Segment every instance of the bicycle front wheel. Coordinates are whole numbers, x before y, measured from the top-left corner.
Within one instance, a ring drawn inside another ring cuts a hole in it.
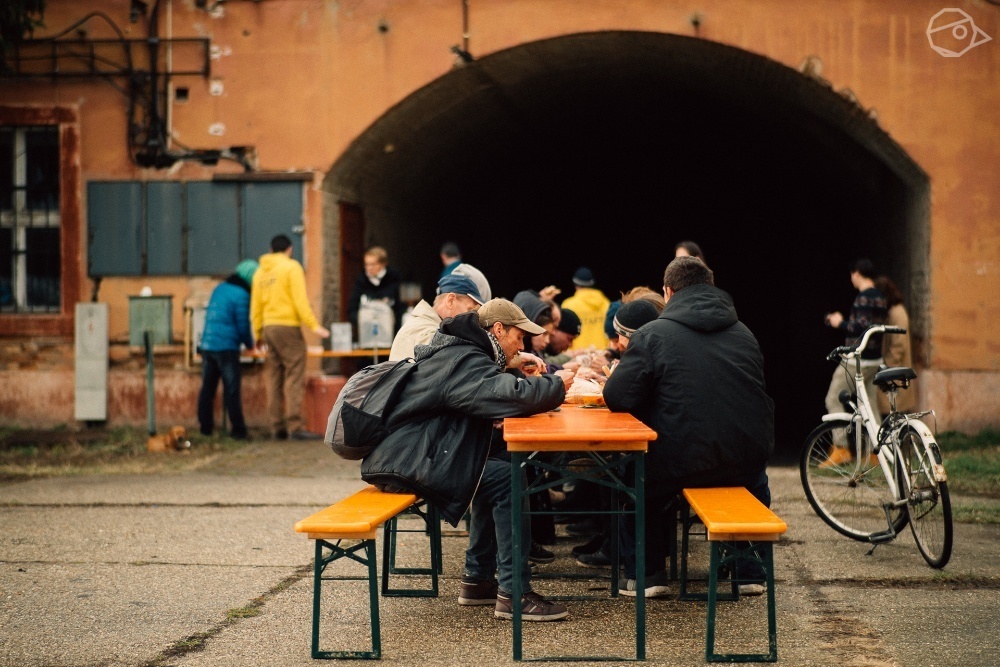
[[[949,493],[946,481],[939,481],[934,468],[943,464],[937,443],[924,437],[922,433],[911,427],[906,427],[900,435],[900,449],[906,480],[907,510],[911,529],[919,550],[928,564],[935,568],[943,568],[950,559],[953,543],[953,523]]]
[[[871,440],[863,428],[858,434],[850,421],[836,420],[822,423],[808,436],[803,449],[800,462],[800,476],[807,497],[815,512],[836,531],[855,540],[867,541],[872,534],[886,532],[891,521],[893,530],[897,532],[904,528],[907,518],[905,510],[892,506],[893,495],[877,459],[874,455]],[[889,507],[888,519],[885,507]]]

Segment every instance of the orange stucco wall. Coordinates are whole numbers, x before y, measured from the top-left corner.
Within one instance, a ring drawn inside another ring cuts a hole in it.
[[[694,35],[745,49],[797,68],[807,55],[821,58],[824,77],[837,89],[850,88],[864,107],[876,109],[880,124],[931,177],[931,273],[929,366],[946,391],[940,402],[955,406],[949,426],[973,428],[1000,420],[987,399],[970,410],[950,390],[952,373],[961,373],[961,391],[980,395],[995,389],[1000,371],[1000,191],[1000,115],[1000,8],[981,2],[942,3],[938,0],[755,0],[629,0],[469,0],[468,4],[468,49],[475,54],[486,54],[538,39],[586,31],[637,30]],[[170,127],[177,140],[195,148],[255,145],[261,171],[313,171],[315,180],[306,187],[305,265],[313,308],[319,313],[324,278],[322,176],[347,146],[388,109],[453,66],[449,46],[463,43],[461,0],[363,0],[347,3],[330,0],[272,0],[265,2],[230,0],[212,13],[197,9],[191,0],[161,1],[161,37],[209,36],[216,50],[210,79],[183,76],[172,83],[190,88],[189,100],[169,105]],[[74,106],[79,111],[81,186],[91,179],[208,179],[213,173],[241,171],[230,162],[213,169],[185,162],[165,171],[139,169],[128,160],[124,145],[125,97],[103,81],[23,82],[0,78],[0,105]],[[128,296],[149,284],[155,293],[174,293],[174,339],[183,339],[183,302],[206,297],[216,279],[105,279],[98,297],[111,305],[111,339],[122,339],[128,328]],[[961,7],[995,40],[956,58],[943,58],[930,48],[925,32],[929,18],[945,6]],[[24,361],[23,349],[7,338],[0,369],[6,387],[23,383],[19,372],[72,369],[72,362]],[[72,406],[58,414],[10,399],[2,402],[4,420],[41,423],[72,421]],[[60,31],[86,12],[72,0],[48,0],[42,37]],[[129,24],[127,1],[95,0],[85,10],[102,9],[132,37],[145,37],[142,23]],[[93,287],[82,261],[78,300],[88,301]],[[85,24],[90,37],[111,37],[115,34],[100,20]],[[86,219],[80,219],[81,252],[86,253]],[[225,126],[221,137],[209,133],[212,124]],[[212,81],[222,85],[221,95],[209,94]],[[697,32],[690,20],[699,16]]]

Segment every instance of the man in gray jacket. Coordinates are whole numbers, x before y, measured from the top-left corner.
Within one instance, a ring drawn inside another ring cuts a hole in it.
[[[765,390],[762,352],[752,332],[739,321],[730,295],[714,286],[713,272],[699,259],[687,256],[671,260],[664,274],[665,307],[659,317],[632,332],[620,362],[603,389],[604,400],[612,411],[629,412],[658,433],[647,454],[646,513],[646,597],[655,597],[668,593],[665,565],[668,549],[663,510],[685,487],[744,486],[767,506],[771,503],[765,466],[774,445],[773,402]],[[762,594],[763,569],[751,560],[737,562],[742,595]],[[623,560],[627,576],[620,593],[635,596],[635,555],[625,550],[627,534],[634,530],[626,520],[623,532]]]
[[[429,344],[415,346],[416,366],[387,422],[390,434],[362,461],[362,479],[381,487],[401,488],[419,495],[438,508],[449,523],[456,526],[471,504],[470,538],[459,603],[467,606],[494,605],[496,618],[513,618],[512,584],[514,576],[520,576],[525,593],[521,601],[522,619],[530,621],[560,620],[568,615],[566,607],[547,601],[531,589],[527,553],[515,564],[512,557],[512,506],[509,457],[500,427],[504,417],[527,416],[552,409],[562,404],[572,374],[528,377],[517,371],[524,335],[542,332],[514,303],[503,299],[492,299],[481,307],[478,314],[468,313],[444,320]],[[522,543],[531,543],[527,530]]]

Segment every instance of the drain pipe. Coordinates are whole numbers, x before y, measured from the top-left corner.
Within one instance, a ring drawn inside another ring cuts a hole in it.
[[[154,378],[153,348],[152,341],[152,332],[146,329],[143,333],[145,347],[147,368],[147,409],[148,433],[151,437],[156,434],[155,415]]]

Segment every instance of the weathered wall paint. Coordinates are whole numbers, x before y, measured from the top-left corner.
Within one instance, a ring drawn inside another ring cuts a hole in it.
[[[809,54],[822,58],[824,76],[837,90],[850,89],[864,105],[877,111],[880,124],[931,175],[931,327],[928,399],[949,406],[945,426],[970,429],[1000,421],[992,402],[966,400],[971,395],[994,397],[1000,363],[1000,185],[997,161],[1000,149],[1000,9],[982,2],[942,3],[938,0],[782,1],[705,0],[699,3],[656,0],[472,0],[469,4],[469,50],[481,55],[547,37],[594,30],[644,30],[700,36],[764,55],[794,68]],[[199,149],[251,144],[258,149],[261,170],[312,170],[305,211],[307,280],[314,309],[320,313],[325,274],[323,219],[330,214],[318,189],[323,174],[351,142],[390,107],[452,68],[451,44],[462,44],[462,3],[457,0],[336,2],[328,0],[229,1],[212,15],[196,8],[191,0],[162,1],[161,36],[210,36],[219,56],[212,61],[212,80],[223,83],[222,95],[209,95],[210,81],[194,77],[176,78],[173,85],[189,87],[189,101],[170,105],[170,128],[179,141]],[[97,179],[206,179],[219,172],[239,172],[237,165],[222,163],[216,170],[185,162],[167,171],[143,170],[128,161],[124,145],[125,98],[103,81],[1,81],[0,106],[73,108],[78,117],[79,208],[63,214],[77,217],[77,266],[66,302],[90,300],[94,285],[86,276],[85,182]],[[38,395],[70,400],[72,358],[41,363],[45,370],[29,370],[4,352],[0,361],[0,412],[5,422],[45,424],[57,421]],[[97,298],[110,304],[112,340],[128,334],[128,297],[149,284],[155,293],[174,293],[174,339],[183,339],[183,303],[204,298],[216,279],[104,279]],[[962,7],[993,40],[957,58],[943,58],[929,48],[925,31],[929,18],[946,5]],[[85,12],[72,0],[49,0],[41,37],[58,32]],[[128,4],[118,0],[95,0],[85,9],[107,11],[130,37],[145,37],[141,24],[128,24]],[[29,327],[0,317],[0,338],[17,345],[33,335]],[[99,20],[85,24],[91,38],[110,38],[115,34]],[[219,122],[226,128],[222,137],[210,135],[208,127]],[[135,421],[134,410],[120,410],[122,421]],[[690,19],[697,14],[701,20],[696,32]],[[72,336],[61,324],[56,336]]]

